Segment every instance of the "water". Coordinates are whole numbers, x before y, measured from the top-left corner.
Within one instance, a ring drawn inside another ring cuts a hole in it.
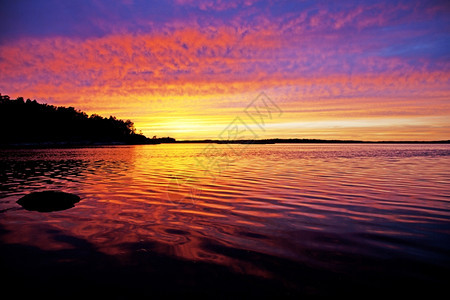
[[[49,280],[73,291],[96,290],[99,295],[161,295],[174,294],[264,296],[275,294],[279,296],[352,294],[358,291],[410,293],[440,291],[448,284],[450,267],[450,145],[324,144],[228,145],[187,144],[125,146],[61,149],[0,150],[0,226],[2,267],[10,273],[8,284],[30,280],[36,289],[52,290]],[[59,212],[42,213],[24,210],[15,202],[25,194],[42,190],[58,190],[78,194],[83,199],[73,208]]]

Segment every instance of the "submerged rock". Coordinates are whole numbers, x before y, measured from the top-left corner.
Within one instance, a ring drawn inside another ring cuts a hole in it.
[[[34,192],[24,196],[17,201],[17,203],[27,210],[33,211],[46,212],[59,211],[67,209],[74,207],[74,204],[80,201],[80,197],[74,194],[67,193],[59,191],[43,191],[41,192]]]

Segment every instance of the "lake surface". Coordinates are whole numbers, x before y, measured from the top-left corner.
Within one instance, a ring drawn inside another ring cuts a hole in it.
[[[444,291],[449,281],[450,257],[450,145],[430,144],[282,144],[269,145],[164,144],[158,145],[96,147],[91,148],[0,150],[0,216],[1,264],[9,278],[6,284],[20,293],[22,284],[29,285],[36,291],[50,291],[120,296],[196,294],[207,296],[280,296],[393,293],[400,295]],[[44,213],[25,210],[15,202],[29,192],[55,190],[73,193],[81,197],[81,201],[69,210]]]

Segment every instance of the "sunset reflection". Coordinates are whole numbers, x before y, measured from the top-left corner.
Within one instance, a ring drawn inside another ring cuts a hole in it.
[[[339,234],[355,231],[355,240],[333,245],[345,253],[353,251],[352,244],[363,237],[383,234],[395,239],[419,238],[413,231],[404,232],[403,227],[444,222],[448,215],[447,210],[445,182],[438,174],[445,174],[445,156],[440,156],[448,151],[444,145],[433,150],[436,156],[431,160],[423,160],[422,155],[429,155],[429,146],[406,146],[310,145],[299,148],[294,145],[276,146],[255,145],[238,155],[226,145],[216,145],[221,151],[215,153],[229,156],[233,162],[214,176],[197,163],[197,158],[207,145],[201,144],[178,145],[131,146],[34,151],[35,160],[27,163],[31,169],[39,169],[46,177],[29,174],[28,187],[16,187],[15,193],[22,194],[28,190],[61,188],[68,192],[75,192],[83,199],[73,209],[45,214],[20,210],[4,216],[4,228],[11,233],[4,236],[4,240],[9,243],[31,245],[47,251],[68,250],[80,247],[71,237],[85,241],[104,254],[125,257],[139,253],[157,253],[187,260],[223,265],[237,272],[271,278],[273,272],[237,253],[248,251],[284,259],[303,260],[305,243],[324,243],[315,240],[315,233]],[[385,161],[384,156],[397,146],[403,149],[390,161]],[[432,207],[422,200],[434,198]],[[320,265],[321,261],[310,257],[311,263]],[[401,250],[401,246],[394,243],[391,248]],[[291,231],[301,235],[292,239]],[[24,223],[20,227],[12,226],[17,222]],[[256,159],[262,155],[267,158],[263,161]],[[421,174],[414,173],[419,168],[423,170]],[[366,251],[378,251],[376,246]],[[422,183],[413,188],[414,182]],[[174,184],[175,177],[181,180]]]

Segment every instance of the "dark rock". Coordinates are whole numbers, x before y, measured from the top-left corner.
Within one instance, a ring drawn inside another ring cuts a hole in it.
[[[27,210],[33,211],[46,212],[58,211],[68,209],[74,207],[74,204],[80,201],[80,197],[74,194],[67,193],[59,191],[43,191],[41,192],[34,192],[24,196],[17,201],[17,203]]]

